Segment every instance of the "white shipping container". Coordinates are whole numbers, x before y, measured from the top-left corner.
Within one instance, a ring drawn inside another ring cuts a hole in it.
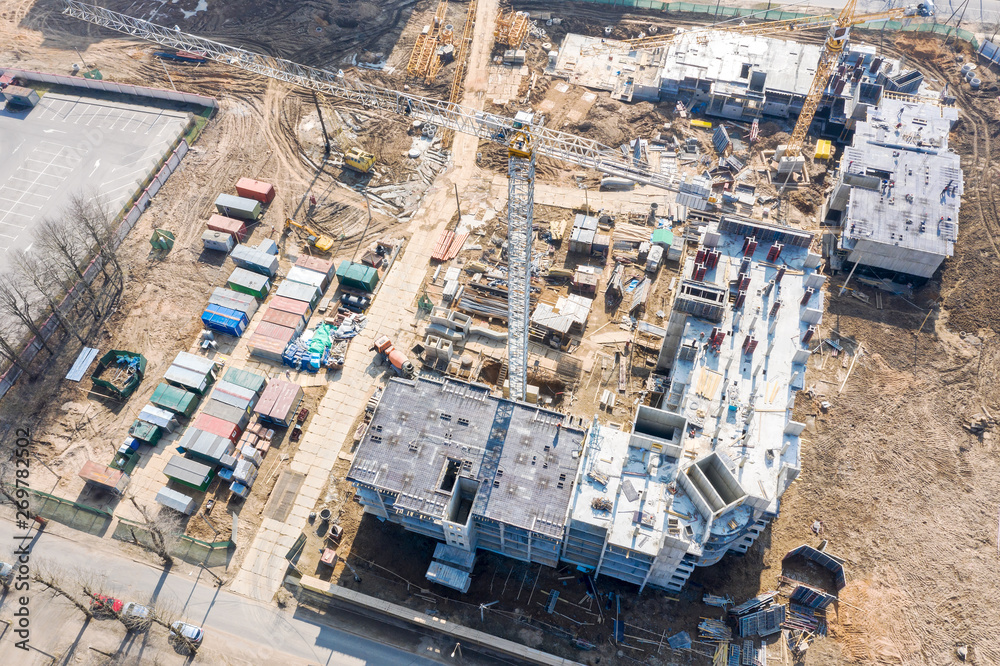
[[[218,231],[208,230],[203,233],[202,238],[203,245],[205,249],[216,251],[229,252],[234,248],[235,241],[232,235]]]

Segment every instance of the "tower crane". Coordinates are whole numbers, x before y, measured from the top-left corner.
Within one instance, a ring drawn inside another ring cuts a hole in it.
[[[541,155],[662,189],[677,190],[675,180],[626,155],[622,151],[591,140],[536,124],[532,114],[522,112],[511,118],[464,107],[456,103],[434,100],[357,81],[348,81],[342,72],[335,73],[223,44],[75,0],[65,0],[65,14],[107,28],[168,47],[202,54],[205,58],[264,76],[294,84],[370,108],[401,114],[504,146],[509,156],[508,221],[508,347],[510,392],[513,399],[524,400],[527,388],[527,354],[529,329],[531,252],[535,166],[537,156]]]

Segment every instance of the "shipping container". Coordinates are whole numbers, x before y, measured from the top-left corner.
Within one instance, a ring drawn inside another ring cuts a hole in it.
[[[342,286],[364,290],[372,293],[380,281],[378,272],[375,268],[358,263],[344,261],[336,268],[336,275],[339,282]]]
[[[199,398],[196,394],[174,386],[161,382],[154,391],[150,402],[159,407],[170,410],[179,415],[190,417],[197,408]]]
[[[230,234],[236,242],[242,243],[248,235],[248,231],[244,222],[240,220],[216,214],[212,214],[207,224],[209,230]]]
[[[227,253],[233,249],[235,245],[235,239],[231,234],[224,232],[209,229],[203,233],[201,238],[205,249],[209,250],[225,252]]]
[[[282,355],[287,345],[287,343],[254,333],[249,339],[248,347],[252,356],[272,362],[280,365],[282,362]]]
[[[223,420],[235,424],[242,432],[249,423],[250,415],[247,410],[238,408],[213,398],[206,402],[203,413]]]
[[[266,311],[261,321],[276,324],[283,327],[292,328],[298,335],[304,330],[307,321],[302,317],[294,313],[287,312],[271,307]]]
[[[281,296],[276,296],[268,302],[269,308],[297,314],[308,321],[312,313],[312,307],[306,302]]]
[[[250,390],[259,396],[266,386],[267,380],[265,377],[254,373],[250,371],[232,367],[227,369],[223,378],[225,381]]]
[[[219,305],[209,304],[203,313],[201,319],[206,328],[235,337],[241,337],[245,331],[249,321],[244,312],[223,307]]]
[[[227,281],[227,286],[232,290],[250,295],[257,299],[258,301],[262,301],[266,298],[271,286],[269,280],[266,276],[241,268],[236,268]]]
[[[304,395],[302,387],[297,384],[279,379],[270,381],[254,410],[261,421],[287,427],[293,422],[295,415]]]
[[[123,494],[130,480],[128,474],[122,471],[90,461],[86,461],[78,474],[87,483],[99,486],[119,496]]]
[[[258,308],[257,300],[253,296],[226,288],[219,287],[214,289],[208,302],[244,312],[247,316],[251,320]]]
[[[325,287],[326,277],[324,274],[299,266],[293,266],[287,273],[286,280],[309,285],[319,289],[321,294]]]
[[[160,489],[155,497],[155,501],[161,505],[185,515],[192,515],[196,510],[198,505],[193,498],[180,492],[165,486]]]
[[[142,420],[136,419],[130,427],[129,432],[130,437],[150,445],[155,446],[160,439],[163,431],[161,427],[152,423]]]
[[[271,202],[274,198],[276,193],[272,184],[248,178],[240,178],[236,184],[236,190],[240,197],[252,199],[265,203]]]
[[[159,427],[169,432],[173,432],[179,425],[174,413],[170,410],[162,409],[152,404],[146,404],[138,414],[138,419]],[[138,436],[134,433],[130,432],[134,436]]]
[[[194,427],[216,435],[224,437],[229,440],[235,445],[242,433],[242,429],[235,424],[202,412],[196,419],[193,425]]]
[[[3,95],[9,107],[18,106],[32,108],[37,105],[40,99],[36,91],[32,89],[24,87],[11,85],[3,89]]]
[[[279,253],[279,249],[277,244],[274,240],[270,239],[263,239],[258,245],[258,249],[269,254],[277,256]]]
[[[192,426],[187,429],[178,443],[178,447],[189,455],[212,464],[220,464],[222,458],[227,455],[231,455],[235,450],[235,444],[226,437]]]
[[[276,295],[302,301],[309,304],[310,309],[314,309],[322,295],[318,287],[288,280],[283,280],[276,290]]]
[[[165,373],[164,378],[167,382],[195,392],[203,396],[208,388],[215,380],[215,365],[213,361],[185,352],[180,352]]]
[[[260,249],[241,244],[235,247],[230,255],[230,257],[237,266],[271,277],[277,273],[279,265],[277,256],[268,253]]]
[[[295,265],[320,273],[326,276],[326,280],[322,287],[325,290],[333,279],[335,275],[335,265],[333,261],[326,260],[308,255],[303,254],[299,256],[295,263]]]
[[[219,214],[243,220],[255,221],[260,217],[261,211],[261,206],[260,202],[252,199],[225,194],[220,194],[215,201],[215,205]]]
[[[181,484],[199,491],[206,490],[214,475],[213,467],[198,461],[178,455],[173,455],[164,467],[163,472],[165,476]]]
[[[250,411],[255,404],[259,396],[255,391],[226,380],[220,380],[216,385],[212,395],[213,398],[243,409]]]

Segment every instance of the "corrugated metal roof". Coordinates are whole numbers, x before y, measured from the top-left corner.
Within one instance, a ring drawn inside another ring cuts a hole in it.
[[[260,393],[266,385],[267,379],[264,377],[247,370],[232,367],[227,369],[223,377],[226,382],[230,382],[244,388],[249,389],[256,394]]]
[[[161,505],[179,512],[183,514],[190,515],[195,510],[196,506],[193,498],[165,486],[159,490],[154,500]]]
[[[187,352],[179,352],[172,364],[174,366],[190,370],[206,375],[214,371],[215,367],[215,363],[211,359],[203,358]]]
[[[254,410],[257,414],[268,417],[281,422],[289,422],[292,412],[298,404],[303,394],[301,386],[294,383],[282,380],[272,380],[261,396]]]
[[[286,275],[286,279],[295,282],[313,286],[321,289],[326,282],[327,278],[325,274],[321,273],[299,266],[293,266]]]
[[[174,454],[164,467],[163,472],[165,476],[196,486],[200,486],[204,484],[206,478],[212,471],[212,467],[203,463]]]
[[[277,288],[276,295],[285,297],[301,301],[312,304],[320,297],[321,293],[318,287],[288,280],[284,280]]]
[[[84,347],[80,352],[77,358],[67,374],[65,378],[71,381],[80,382],[87,370],[98,354],[98,349],[94,348]]]
[[[268,277],[258,273],[241,268],[236,268],[228,279],[229,283],[241,285],[256,291],[267,290],[270,284]]]

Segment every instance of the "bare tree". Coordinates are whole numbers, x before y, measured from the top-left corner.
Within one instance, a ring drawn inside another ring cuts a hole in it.
[[[13,455],[9,461],[0,464],[0,494],[15,507],[19,513],[23,512],[29,520],[36,522],[40,526],[44,526],[47,521],[34,510],[26,483],[19,483],[18,470],[24,472],[26,467],[17,468]]]
[[[45,340],[39,326],[35,321],[40,317],[35,311],[35,301],[32,297],[30,289],[13,273],[0,273],[0,313],[6,314],[17,319],[38,339],[41,345],[50,355],[54,353]]]
[[[71,197],[67,210],[69,215],[82,237],[89,241],[103,260],[102,265],[102,272],[106,266],[111,266],[114,270],[112,276],[120,281],[123,271],[118,261],[115,237],[114,216],[105,199],[98,195],[87,197],[77,193]]]
[[[78,328],[67,320],[56,299],[63,294],[63,286],[53,279],[53,274],[45,262],[36,255],[19,250],[13,254],[12,263],[21,278],[29,282],[37,294],[47,305],[64,331],[74,336],[82,345],[86,345],[86,341],[79,332]]]
[[[34,560],[32,564],[32,578],[68,601],[84,614],[88,620],[92,618],[94,614],[89,605],[82,602],[70,591],[69,583],[64,582],[65,575],[45,563]]]
[[[178,521],[169,513],[161,511],[155,515],[144,505],[139,504],[134,497],[130,495],[129,500],[142,517],[142,527],[149,535],[150,544],[144,544],[133,534],[135,541],[152,551],[161,558],[166,566],[172,566],[173,558],[170,552],[180,528]]]
[[[4,321],[0,323],[0,357],[8,361],[19,368],[25,373],[29,373],[28,367],[22,360],[20,354],[24,337],[22,329],[18,329],[11,321]]]
[[[67,283],[79,282],[82,286],[94,308],[93,313],[96,318],[100,318],[101,314],[96,308],[97,296],[88,282],[85,278],[85,267],[89,260],[87,249],[79,240],[76,234],[72,233],[68,224],[47,219],[42,221],[35,235],[37,246],[52,259],[54,265],[60,267],[63,280]]]

